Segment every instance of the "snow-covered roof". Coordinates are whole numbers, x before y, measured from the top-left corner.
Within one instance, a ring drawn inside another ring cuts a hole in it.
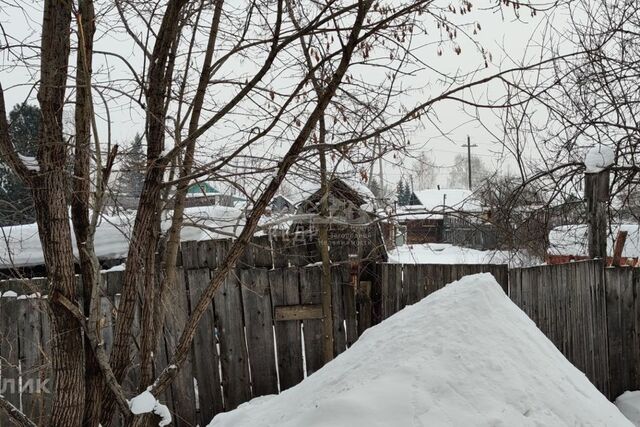
[[[432,211],[446,211],[479,212],[483,210],[481,204],[475,196],[472,191],[463,189],[426,189],[413,192],[425,210]]]
[[[321,188],[319,177],[307,177],[305,180],[298,177],[286,178],[288,184],[295,190],[287,199],[295,205],[297,205],[306,200],[318,192]],[[352,190],[366,202],[374,201],[375,197],[366,184],[356,177],[350,174],[341,174],[330,178],[334,181],[340,181]]]
[[[244,224],[244,217],[241,211],[234,208],[220,206],[186,207],[184,227],[181,232],[182,241],[205,240],[219,238],[225,238],[237,235]],[[44,258],[36,224],[0,227],[0,268],[20,267],[40,265],[44,264]],[[96,230],[95,241],[95,247],[97,255],[100,259],[110,259],[126,257],[135,216],[135,212],[112,216],[103,215]],[[162,221],[161,226],[164,231],[170,227],[170,217],[166,216]],[[74,252],[77,256],[77,246],[74,238],[73,242]]]
[[[572,225],[565,225],[553,228],[549,234],[549,255],[588,256],[588,227],[584,224],[574,224]],[[627,231],[627,236],[622,254],[623,257],[633,258],[640,257],[640,225],[636,224],[622,224],[613,227],[613,232],[608,234],[607,243],[607,250],[608,256],[612,256],[615,240],[619,231]]]
[[[208,427],[276,426],[280,427],[425,426],[449,427],[466,426],[591,426],[632,427],[631,423],[600,393],[584,374],[574,367],[536,326],[505,294],[491,274],[470,275],[447,286],[415,304],[409,306],[365,332],[349,349],[295,386],[278,395],[258,397],[232,411],[218,414]]]

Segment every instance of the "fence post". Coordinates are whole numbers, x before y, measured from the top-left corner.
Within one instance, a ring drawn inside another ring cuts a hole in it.
[[[588,254],[591,259],[598,258],[603,258],[606,262],[607,250],[606,234],[607,222],[606,204],[609,199],[609,170],[605,170],[595,173],[585,173],[585,198],[587,202],[588,244]]]

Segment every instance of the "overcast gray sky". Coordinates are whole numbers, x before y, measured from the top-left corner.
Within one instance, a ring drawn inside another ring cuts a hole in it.
[[[441,56],[437,56],[437,46],[430,44],[417,49],[415,53],[427,62],[433,62],[440,72],[451,74],[464,74],[477,70],[476,77],[481,77],[512,66],[520,59],[540,55],[535,46],[540,43],[548,18],[544,13],[535,17],[523,16],[518,20],[510,9],[506,9],[503,14],[489,7],[495,5],[495,1],[483,0],[474,3],[475,9],[464,18],[478,21],[483,28],[476,37],[483,47],[491,52],[493,60],[485,70],[483,57],[473,44],[461,38],[462,55],[458,55],[450,49],[445,47]],[[512,166],[512,161],[501,156],[501,146],[487,129],[499,135],[499,122],[493,112],[481,112],[482,123],[473,119],[462,111],[459,104],[452,102],[442,102],[435,109],[437,119],[436,123],[425,122],[409,136],[413,146],[412,155],[418,155],[420,151],[426,151],[441,168],[438,180],[439,184],[446,185],[446,178],[457,154],[466,153],[466,149],[461,146],[470,134],[473,143],[479,146],[473,149],[473,155],[480,156],[490,169],[505,172]],[[31,91],[33,83],[37,78],[37,70],[21,67],[11,68],[11,58],[4,54],[1,59],[0,80],[3,84],[8,109],[28,98],[30,102],[35,102],[35,93]],[[41,17],[40,2],[20,2],[24,9],[24,13],[18,9],[6,8],[0,14],[0,19],[5,30],[19,40],[25,39],[37,42]],[[141,109],[133,108],[129,100],[123,97],[110,105],[113,142],[131,141],[136,132],[142,132],[144,120]],[[103,28],[95,49],[116,51],[136,67],[141,66],[142,56],[125,34]],[[407,104],[418,103],[444,87],[436,73],[421,72],[412,79],[407,79],[406,87],[423,87],[422,91],[410,92]],[[116,60],[97,56],[94,67],[97,77],[95,83],[100,84],[128,77],[128,70]],[[406,159],[387,157],[384,163],[385,179],[390,186],[408,172],[404,168],[412,162]],[[473,96],[484,97],[488,91],[493,91],[489,98],[499,96],[500,87],[493,85],[479,91]],[[101,133],[106,133],[106,121],[99,123]],[[562,13],[558,13],[556,19],[562,20]]]

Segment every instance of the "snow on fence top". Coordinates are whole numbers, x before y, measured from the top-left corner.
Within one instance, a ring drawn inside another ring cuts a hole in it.
[[[183,241],[202,240],[231,237],[236,235],[244,224],[244,217],[241,210],[233,208],[220,206],[185,208],[185,225],[182,230],[181,237]],[[0,268],[36,266],[44,264],[44,258],[36,224],[26,224],[28,225],[0,227]],[[100,259],[116,259],[126,257],[128,249],[131,232],[135,218],[135,213],[128,213],[115,216],[103,216],[97,228],[95,238],[95,247],[97,255]],[[161,226],[164,231],[170,227],[170,217],[168,216],[163,219]],[[74,252],[77,256],[77,243],[73,240]]]
[[[269,426],[288,427],[309,426],[344,427],[357,425],[378,426],[461,426],[484,425],[525,426],[633,426],[590,382],[583,373],[571,365],[526,315],[511,302],[491,275],[483,274],[465,277],[367,330],[351,348],[296,386],[278,395],[257,398],[230,412],[218,414],[209,427]]]

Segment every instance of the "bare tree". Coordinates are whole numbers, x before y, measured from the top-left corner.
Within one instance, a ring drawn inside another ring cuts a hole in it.
[[[469,14],[473,6],[466,1],[457,6],[441,7],[431,0],[407,1],[391,6],[367,0],[240,2],[172,0],[152,2],[116,1],[113,8],[86,0],[75,2],[44,1],[40,48],[31,46],[35,58],[22,58],[26,64],[37,60],[41,71],[36,84],[43,121],[38,143],[37,168],[20,160],[9,134],[3,92],[0,87],[0,154],[32,190],[48,276],[54,343],[52,354],[56,388],[49,425],[109,425],[118,408],[132,425],[145,425],[151,417],[131,415],[122,384],[130,366],[133,319],[137,308],[142,312],[139,359],[141,373],[137,391],[149,390],[155,397],[167,388],[187,358],[198,325],[218,289],[244,251],[268,205],[291,170],[302,161],[320,158],[324,191],[332,165],[345,161],[357,169],[388,152],[405,150],[406,133],[441,100],[459,100],[472,89],[521,71],[521,67],[474,79],[472,74],[452,77],[445,88],[418,103],[403,98],[402,77],[429,66],[412,49],[415,37],[433,25],[441,30],[436,41],[459,55],[458,34],[478,25],[473,21],[452,23],[450,17]],[[176,262],[184,219],[185,194],[191,183],[206,176],[229,181],[238,176],[254,173],[261,178],[244,227],[192,310],[166,368],[154,378],[153,356],[169,298],[176,285]],[[101,281],[94,237],[117,148],[97,125],[99,107],[109,122],[109,105],[126,99],[145,118],[146,160],[145,177],[130,238],[112,352],[106,355],[98,327]],[[141,64],[133,64],[117,52],[98,52],[93,41],[112,28],[123,30],[139,52]],[[130,78],[112,80],[106,72],[107,86],[97,79],[95,61],[103,56],[119,61]],[[75,130],[73,138],[65,138],[62,126],[68,87],[75,91]],[[72,247],[72,227],[78,244],[84,306],[79,306]],[[67,209],[70,147],[74,150],[70,217]],[[170,205],[174,211],[168,233],[161,229],[162,213]],[[71,34],[77,35],[75,74],[71,72]],[[20,58],[20,47],[7,44],[8,51]],[[17,423],[28,425],[20,415],[13,415]],[[368,70],[383,70],[377,79]],[[15,409],[2,405],[11,415]]]

